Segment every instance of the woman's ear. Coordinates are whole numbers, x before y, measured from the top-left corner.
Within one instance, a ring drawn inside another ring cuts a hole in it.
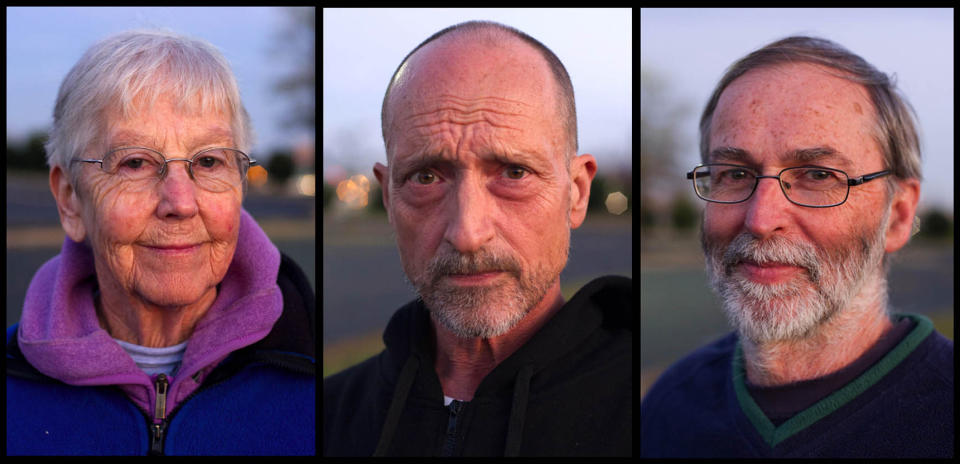
[[[65,232],[70,238],[76,242],[83,242],[86,236],[85,227],[82,218],[82,205],[77,191],[70,182],[68,173],[64,172],[61,167],[56,165],[51,168],[49,181],[51,190],[56,202],[62,226]]]

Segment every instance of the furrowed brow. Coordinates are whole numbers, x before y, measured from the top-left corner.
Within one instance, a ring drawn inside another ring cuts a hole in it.
[[[397,168],[391,169],[395,182],[402,183],[408,174],[422,170],[432,166],[440,165],[445,163],[449,165],[452,161],[445,159],[438,153],[425,153],[409,157],[395,163]]]
[[[393,173],[394,181],[401,182],[410,174],[431,167],[456,165],[461,162],[447,158],[438,153],[426,153],[419,155],[414,155],[397,162]],[[490,152],[481,156],[482,160],[486,162],[494,161],[507,165],[521,165],[542,173],[546,170],[543,161],[534,155],[522,152],[508,153]]]

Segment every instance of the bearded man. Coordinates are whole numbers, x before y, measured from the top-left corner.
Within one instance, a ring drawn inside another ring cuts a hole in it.
[[[700,126],[702,163],[687,174],[697,195],[705,201],[701,237],[710,284],[735,332],[694,352],[665,371],[641,404],[641,457],[949,457],[953,456],[953,343],[935,331],[926,316],[890,313],[887,300],[888,258],[909,241],[920,191],[920,149],[910,108],[886,75],[855,54],[828,40],[792,36],[761,48],[735,63],[721,79],[703,113]]]
[[[397,311],[384,332],[385,351],[324,381],[324,455],[482,456],[503,455],[630,455],[632,451],[631,280],[613,275],[593,280],[565,303],[558,278],[567,261],[571,230],[583,223],[597,161],[589,154],[577,156],[576,121],[572,84],[560,60],[540,42],[513,28],[490,22],[468,22],[445,29],[425,40],[400,63],[383,98],[382,120],[388,167],[378,163],[373,167],[396,238],[404,271],[420,297]]]

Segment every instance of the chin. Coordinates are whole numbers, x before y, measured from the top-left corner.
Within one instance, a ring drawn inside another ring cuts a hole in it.
[[[174,279],[155,279],[152,285],[148,285],[137,289],[137,293],[145,300],[157,306],[167,306],[171,307],[180,306],[185,306],[196,303],[202,299],[210,290],[215,288],[216,284],[208,285],[201,283],[202,281],[198,279],[185,279],[181,277]]]

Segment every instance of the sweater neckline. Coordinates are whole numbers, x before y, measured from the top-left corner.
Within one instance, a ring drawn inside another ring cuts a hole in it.
[[[863,393],[882,379],[912,353],[933,331],[932,321],[923,315],[909,314],[900,314],[895,316],[895,324],[903,318],[909,318],[916,322],[916,326],[892,349],[875,364],[849,383],[777,426],[771,422],[751,396],[746,385],[741,342],[737,340],[732,361],[732,380],[735,394],[740,407],[758,433],[770,447],[774,447],[788,438],[800,432],[836,411]]]

